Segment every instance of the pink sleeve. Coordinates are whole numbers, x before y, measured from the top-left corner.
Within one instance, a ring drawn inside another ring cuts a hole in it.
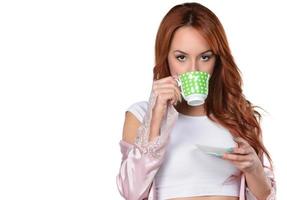
[[[122,159],[120,167],[119,172],[116,177],[116,181],[118,189],[120,193],[125,199],[132,200],[141,200],[148,197],[152,182],[156,173],[164,159],[163,158],[169,137],[171,131],[178,114],[172,105],[168,105],[167,112],[162,122],[160,130],[160,136],[158,136],[151,141],[148,141],[150,122],[151,124],[152,109],[155,103],[156,97],[153,92],[151,93],[148,106],[147,112],[144,117],[143,121],[137,131],[136,140],[134,144],[130,144],[121,139],[120,146],[122,155]]]
[[[276,198],[276,183],[274,175],[274,173],[268,166],[264,166],[264,170],[265,174],[270,181],[271,181],[271,187],[272,185],[271,191],[269,195],[266,199],[267,200],[275,200]],[[245,188],[246,196],[246,200],[258,200],[248,187]]]

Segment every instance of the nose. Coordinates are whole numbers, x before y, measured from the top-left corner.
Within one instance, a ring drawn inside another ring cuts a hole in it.
[[[199,69],[198,62],[197,64],[195,59],[192,59],[192,61],[190,65],[189,65],[187,70],[190,71],[199,71]]]

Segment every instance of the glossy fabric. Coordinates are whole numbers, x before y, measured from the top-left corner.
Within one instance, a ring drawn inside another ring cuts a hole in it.
[[[148,141],[148,129],[151,122],[152,110],[154,106],[156,98],[155,94],[151,92],[148,105],[147,112],[144,117],[143,121],[137,131],[137,136],[134,144],[130,144],[121,139],[119,143],[122,155],[122,159],[119,171],[116,177],[116,184],[121,196],[128,200],[157,200],[155,188],[155,180],[154,178],[159,168],[164,160],[164,156],[171,131],[178,117],[178,113],[175,108],[171,105],[168,106],[165,116],[161,125],[160,136],[158,136],[151,141]],[[244,173],[241,174],[240,194],[239,200],[258,200],[252,193],[246,185]],[[273,171],[265,166],[264,169],[265,173],[272,183],[272,191],[266,200],[275,200],[276,192],[276,184]]]

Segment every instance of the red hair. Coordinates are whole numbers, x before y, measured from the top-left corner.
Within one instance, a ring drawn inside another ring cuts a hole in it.
[[[243,137],[254,148],[264,167],[263,157],[264,153],[267,155],[271,169],[273,169],[272,160],[268,152],[263,143],[261,127],[260,128],[261,114],[253,108],[257,107],[246,99],[242,91],[242,80],[240,71],[235,63],[229,47],[226,35],[223,27],[216,15],[206,7],[198,3],[184,3],[175,6],[169,10],[162,20],[157,33],[155,47],[155,66],[153,70],[153,80],[157,80],[171,75],[167,59],[167,57],[173,35],[177,29],[183,26],[191,26],[197,29],[206,40],[210,46],[213,52],[216,56],[216,60],[213,73],[209,82],[209,92],[206,100],[205,107],[208,118],[214,121],[210,116],[211,113],[220,124],[228,129],[234,137]]]

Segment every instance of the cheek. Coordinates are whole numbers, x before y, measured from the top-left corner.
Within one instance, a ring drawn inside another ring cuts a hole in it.
[[[214,70],[215,62],[215,61],[208,63],[208,65],[206,66],[206,70],[211,76]]]
[[[169,58],[168,60],[169,68],[172,76],[173,75],[174,75],[178,73],[178,67],[176,61],[173,59]]]
[[[210,65],[212,66],[209,66],[208,71],[210,75],[212,74],[214,69],[214,65]]]
[[[175,75],[181,74],[185,72],[185,67],[186,69],[185,65],[179,62],[175,59],[169,59],[169,68],[172,75],[173,75],[177,74]]]

